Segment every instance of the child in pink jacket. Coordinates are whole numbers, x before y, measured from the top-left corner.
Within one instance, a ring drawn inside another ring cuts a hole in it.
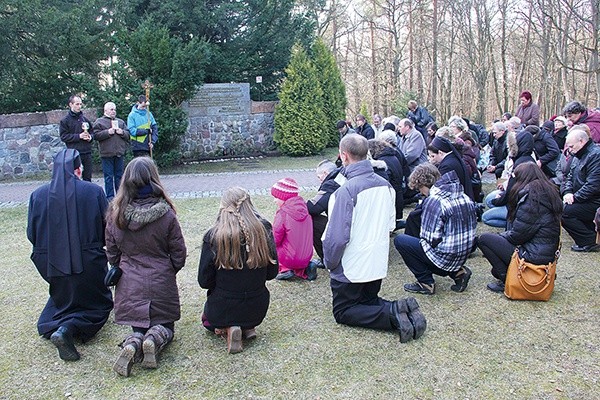
[[[271,193],[278,207],[273,221],[273,231],[279,262],[279,273],[275,279],[280,280],[287,280],[297,276],[303,279],[316,280],[316,265],[309,264],[313,253],[312,220],[304,200],[299,194],[299,186],[293,178],[284,178],[275,183],[271,189]]]

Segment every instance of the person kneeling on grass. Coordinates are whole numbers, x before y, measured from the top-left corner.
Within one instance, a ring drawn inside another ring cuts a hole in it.
[[[261,324],[266,315],[270,300],[270,294],[265,285],[266,281],[276,277],[278,269],[277,254],[270,223],[260,216],[255,209],[247,192],[239,187],[232,187],[223,194],[216,223],[204,236],[198,274],[198,282],[202,288],[208,289],[202,320],[203,326],[210,331],[227,338],[227,353],[237,353],[242,351],[242,338],[253,340],[256,336],[255,327]]]
[[[185,265],[187,251],[174,206],[161,183],[156,165],[150,157],[137,157],[127,165],[121,184],[107,214],[106,241],[106,251],[109,263],[120,267],[122,274],[115,287],[115,323],[122,325],[130,325],[133,331],[122,343],[122,349],[113,367],[115,372],[123,376],[129,376],[134,363],[139,362],[146,368],[157,368],[158,354],[174,339],[175,321],[180,320],[180,303],[176,275]]]
[[[430,163],[417,166],[409,178],[409,184],[427,197],[423,200],[420,238],[402,234],[395,237],[394,244],[407,266],[418,280],[413,283],[405,284],[404,289],[409,292],[431,295],[435,293],[435,282],[432,274],[451,277],[455,283],[450,289],[456,292],[464,292],[471,276],[471,270],[463,264],[474,247],[477,223],[475,210],[476,205],[464,192],[455,171],[449,171],[440,177],[437,168]],[[436,182],[432,187],[430,182]]]
[[[339,152],[344,168],[339,172],[347,179],[337,191],[332,194],[329,203],[329,221],[325,231],[323,243],[324,262],[330,273],[330,282],[333,298],[333,314],[337,323],[373,329],[394,330],[398,332],[402,343],[421,337],[426,329],[426,320],[416,300],[412,297],[391,301],[378,297],[383,278],[387,276],[389,249],[389,234],[395,227],[395,192],[386,180],[374,173],[371,163],[367,160],[368,144],[365,138],[356,134],[348,134],[340,142]]]
[[[299,186],[293,178],[284,178],[275,183],[271,189],[271,193],[274,198],[278,208],[275,215],[273,225],[273,231],[279,262],[279,273],[275,279],[280,280],[288,280],[296,276],[311,281],[315,280],[317,276],[317,267],[315,263],[310,262],[313,252],[313,223],[305,201],[299,194]]]
[[[541,265],[549,263],[554,260],[559,247],[561,226],[560,221],[563,210],[563,204],[556,186],[547,178],[542,169],[534,163],[523,163],[513,170],[513,184],[507,196],[507,204],[508,214],[506,231],[499,233],[484,233],[479,237],[478,246],[492,267],[491,273],[498,280],[487,285],[488,290],[499,293],[504,292],[508,267],[515,249],[519,247],[519,255],[526,261]]]

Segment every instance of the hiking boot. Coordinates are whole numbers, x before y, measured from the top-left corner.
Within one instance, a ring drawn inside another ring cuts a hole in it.
[[[238,326],[227,327],[227,351],[229,354],[233,354],[241,352],[243,350],[242,345],[242,329]]]
[[[307,278],[308,281],[312,281],[316,280],[317,276],[317,268],[316,264],[311,261],[308,265],[305,272],[306,272]]]
[[[72,335],[66,327],[60,326],[50,337],[51,342],[57,347],[59,353],[59,357],[63,360],[68,361],[76,361],[80,359],[80,355],[77,350],[74,344]]]
[[[408,307],[405,299],[399,299],[399,300],[392,302],[390,306],[392,321],[392,325],[398,330],[401,343],[405,343],[413,339],[414,335],[414,328],[407,314],[408,310]]]
[[[246,329],[242,331],[242,335],[244,339],[249,340],[255,339],[257,336],[255,328],[250,328],[252,329]]]
[[[161,325],[153,326],[146,332],[142,346],[143,350],[143,359],[141,365],[146,368],[157,368],[157,356],[168,343],[172,341],[174,335],[173,331]]]
[[[487,284],[487,288],[491,291],[497,293],[504,293],[505,287],[505,286],[504,282],[498,280]]]
[[[454,280],[455,284],[451,286],[451,290],[455,292],[464,292],[472,275],[472,272],[468,267],[464,266],[450,276]]]
[[[407,314],[414,328],[414,338],[415,340],[421,337],[425,331],[427,326],[426,319],[424,315],[421,311],[419,305],[417,301],[414,297],[407,297],[405,300],[408,310]]]
[[[416,293],[420,294],[433,295],[435,292],[435,285],[434,283],[430,284],[425,284],[417,281],[417,282],[405,284],[404,286],[404,290],[408,292]]]
[[[133,364],[141,362],[143,358],[142,348],[144,339],[144,335],[138,332],[134,332],[125,339],[121,345],[122,349],[112,369],[118,374],[127,377],[130,375]]]
[[[278,274],[275,279],[278,280],[287,280],[292,279],[295,275],[293,271],[289,270]]]

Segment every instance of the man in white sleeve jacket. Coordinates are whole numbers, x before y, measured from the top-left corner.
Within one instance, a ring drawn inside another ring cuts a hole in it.
[[[371,164],[366,158],[368,150],[367,139],[357,134],[348,134],[340,142],[340,157],[344,166],[340,172],[342,178],[341,186],[330,198],[328,209],[329,221],[324,234],[323,246],[325,266],[331,271],[331,285],[333,296],[333,313],[337,323],[375,329],[399,331],[401,343],[420,337],[426,329],[426,321],[415,299],[411,297],[394,301],[383,300],[378,295],[383,278],[387,275],[389,249],[389,233],[395,229],[395,192],[388,182],[374,173]]]

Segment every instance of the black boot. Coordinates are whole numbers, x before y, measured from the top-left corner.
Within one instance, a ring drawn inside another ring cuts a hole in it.
[[[59,353],[59,357],[63,360],[68,361],[76,361],[80,359],[80,355],[75,347],[72,335],[67,327],[61,326],[49,337],[51,341],[57,348]]]

